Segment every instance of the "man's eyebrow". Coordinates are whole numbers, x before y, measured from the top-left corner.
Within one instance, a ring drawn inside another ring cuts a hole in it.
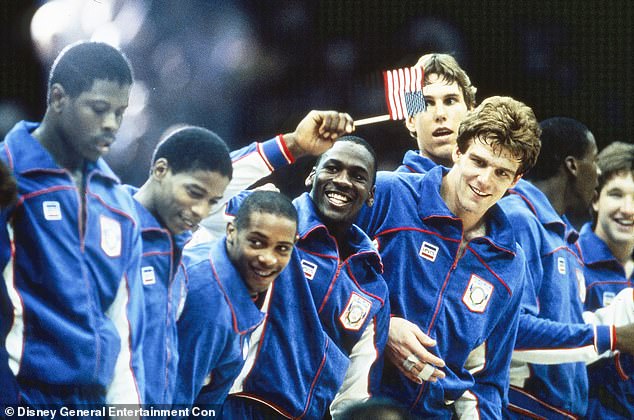
[[[249,234],[251,234],[259,236],[264,238],[268,238],[269,236],[264,232],[258,230],[254,230],[249,232]]]
[[[363,166],[359,165],[352,165],[352,169],[358,171],[363,172],[369,175],[369,170]]]
[[[517,171],[514,169],[510,168],[506,166],[494,165],[493,164],[490,160],[482,156],[475,152],[471,152],[471,157],[487,163],[488,165],[493,166],[497,169],[501,169],[507,171],[511,173],[515,173]]]
[[[329,163],[342,164],[342,162],[336,158],[332,157],[327,157],[322,161],[322,165],[323,164]]]
[[[443,98],[453,97],[458,98],[460,98],[460,94],[459,93],[451,92],[452,93],[448,93],[441,95],[437,95]],[[436,95],[427,94],[422,95],[426,98],[428,97],[431,98],[435,96]]]
[[[184,184],[187,188],[190,188],[196,190],[196,192],[207,193],[209,193],[208,192],[207,188],[204,187],[195,182],[189,182]]]

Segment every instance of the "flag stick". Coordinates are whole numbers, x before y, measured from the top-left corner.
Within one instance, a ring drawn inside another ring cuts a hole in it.
[[[361,119],[354,122],[355,126],[360,126],[390,120],[390,116],[389,114],[385,114],[385,115],[378,116]]]

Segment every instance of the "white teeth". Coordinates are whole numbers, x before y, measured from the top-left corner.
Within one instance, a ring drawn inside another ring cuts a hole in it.
[[[254,270],[254,271],[258,276],[263,277],[267,277],[273,274],[273,271],[264,271]]]
[[[349,198],[341,194],[339,194],[335,192],[328,192],[330,193],[326,193],[326,195],[330,200],[338,202],[338,204],[345,204],[349,202],[350,200]]]
[[[630,226],[634,225],[634,221],[630,220],[626,220],[619,219],[615,220],[618,224],[620,224],[624,226]]]
[[[489,194],[486,194],[481,191],[475,187],[471,186],[472,191],[476,193],[478,195],[484,197],[485,197]]]
[[[253,267],[251,267],[252,271],[258,275],[259,276],[266,277],[274,273],[275,270],[273,269],[264,269]]]

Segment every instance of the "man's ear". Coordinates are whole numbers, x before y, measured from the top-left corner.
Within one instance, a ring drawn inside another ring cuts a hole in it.
[[[415,120],[414,116],[409,116],[405,121],[406,128],[409,130],[410,134],[412,134],[413,137],[416,137],[415,132],[416,134],[416,127]]]
[[[564,160],[564,166],[567,172],[571,175],[576,178],[577,177],[578,169],[578,165],[577,160],[575,157],[571,156],[567,156]]]
[[[165,178],[170,169],[167,159],[163,158],[159,158],[154,163],[151,168],[150,173],[151,177],[155,179],[159,182]]]
[[[458,145],[455,145],[452,151],[452,160],[454,164],[457,162],[462,153],[459,148]]]
[[[368,207],[372,207],[374,203],[375,199],[374,197],[375,197],[376,186],[375,185],[370,189],[368,197],[366,201],[366,204]]]
[[[54,83],[50,88],[49,97],[49,107],[56,112],[59,112],[67,103],[69,98],[62,85],[58,83]]]
[[[233,245],[234,241],[234,237],[237,231],[233,221],[231,221],[227,223],[226,230],[226,242],[231,245]]]
[[[311,188],[316,174],[316,169],[314,166],[311,171],[305,180],[305,187],[310,188]]]

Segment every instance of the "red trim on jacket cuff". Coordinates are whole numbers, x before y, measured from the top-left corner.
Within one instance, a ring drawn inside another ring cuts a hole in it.
[[[295,162],[295,158],[289,149],[283,136],[283,134],[278,134],[277,137],[280,144],[282,148],[282,152],[286,155],[287,159],[290,163],[294,163]]]

